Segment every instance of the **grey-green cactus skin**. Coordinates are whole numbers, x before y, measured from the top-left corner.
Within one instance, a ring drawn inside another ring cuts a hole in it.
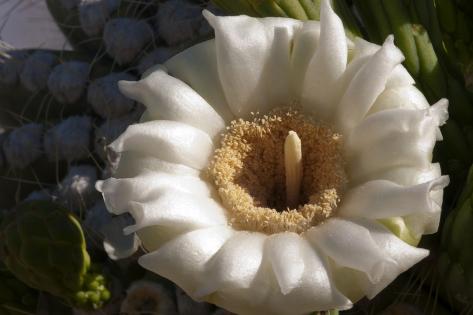
[[[441,292],[446,300],[459,312],[469,310],[473,305],[473,228],[473,168],[471,168],[463,190],[458,200],[456,208],[448,215],[443,228],[442,233],[440,252],[437,264],[437,268],[442,289]]]
[[[48,292],[64,299],[69,303],[82,307],[95,309],[101,307],[110,297],[110,293],[106,287],[106,280],[97,270],[91,267],[91,261],[86,249],[85,239],[79,222],[69,211],[58,204],[46,201],[33,201],[21,204],[7,215],[2,221],[0,229],[0,246],[4,263],[13,275],[32,288]]]
[[[1,262],[0,265],[0,315],[11,315],[30,314],[36,311],[38,300],[38,291],[29,287],[17,279],[15,277]]]

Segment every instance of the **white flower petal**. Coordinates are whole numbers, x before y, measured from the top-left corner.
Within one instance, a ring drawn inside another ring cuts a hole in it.
[[[181,123],[172,121],[158,120],[132,125],[127,128],[126,132],[113,142],[110,146],[115,152],[133,151],[137,151],[169,162],[183,164],[198,169],[204,168],[207,164],[210,156],[214,150],[213,144],[208,134],[191,126]]]
[[[354,39],[354,56],[353,58],[354,60],[362,58],[371,57],[381,49],[381,46],[367,41],[362,38],[358,37]]]
[[[394,46],[394,40],[393,36],[389,36],[386,40],[381,49],[375,53],[363,67],[358,71],[345,92],[338,106],[338,111],[336,119],[338,127],[346,133],[358,124],[367,113],[380,93],[384,90],[388,79],[395,67],[403,61],[404,57],[398,48]]]
[[[308,111],[314,113],[321,118],[331,118],[334,112],[333,101],[338,92],[337,83],[346,68],[348,51],[347,46],[347,41],[342,21],[334,12],[331,7],[328,0],[322,0],[321,7],[320,40],[315,54],[308,67],[305,77],[302,95],[302,107]]]
[[[225,226],[218,226],[209,228],[192,231],[181,235],[165,244],[157,250],[139,258],[139,264],[145,268],[162,276],[174,282],[188,293],[195,299],[196,297],[192,293],[200,289],[202,285],[207,282],[206,278],[208,277],[204,272],[207,263],[222,246],[235,232],[230,228]]]
[[[400,64],[396,66],[392,72],[391,75],[386,83],[386,89],[388,89],[398,87],[407,86],[415,84],[415,81],[404,66]]]
[[[414,166],[398,166],[388,169],[383,169],[377,172],[367,174],[364,176],[350,179],[349,187],[354,187],[359,184],[373,180],[387,180],[403,186],[417,185],[432,180],[441,176],[441,171],[440,166],[437,162],[432,164],[428,164],[425,168]]]
[[[374,54],[378,52],[381,48],[381,46],[368,42],[360,38],[356,38],[354,42],[353,57],[351,61],[349,62],[345,71],[337,84],[337,91],[346,91],[348,87],[361,68],[363,68],[370,61]],[[398,64],[389,76],[386,85],[386,89],[391,88],[403,87],[411,85],[415,82],[402,65],[403,64]],[[343,93],[336,93],[339,95],[335,97],[334,105],[340,102],[343,97]],[[372,108],[369,113],[373,112]],[[426,109],[428,106],[428,102],[427,104]]]
[[[384,90],[378,97],[373,105],[370,110],[368,114],[372,114],[381,111],[391,109],[416,109],[420,110],[429,108],[430,105],[424,95],[415,87],[411,85],[406,85],[404,86],[398,86]]]
[[[396,263],[392,260],[382,255],[381,250],[370,235],[369,230],[352,221],[338,218],[332,218],[319,225],[312,228],[306,232],[307,237],[313,245],[320,249],[323,253],[335,261],[337,264],[364,272],[374,284],[382,278],[386,268],[391,264]]]
[[[268,239],[266,244],[267,248],[268,259],[271,261],[271,265],[281,290],[282,294],[286,295],[300,284],[305,268],[305,264],[302,255],[302,243],[304,242],[298,234],[288,232],[271,235]]]
[[[263,249],[264,243],[267,237],[263,234],[254,232],[238,231],[229,239],[208,263],[206,267],[206,280],[204,286],[194,294],[198,297],[203,297],[218,291],[226,291],[224,290],[236,291],[250,288],[253,281],[261,265],[263,257]]]
[[[130,234],[145,227],[157,225],[164,226],[176,227],[176,229],[192,229],[201,228],[218,225],[227,225],[227,219],[223,207],[211,198],[193,195],[172,189],[165,189],[156,200],[144,203],[138,202],[133,202],[130,212],[135,220],[136,224],[128,227],[124,230],[126,234]]]
[[[212,187],[198,177],[190,176],[179,176],[166,173],[150,172],[146,172],[138,176],[131,178],[124,178],[120,179],[114,178],[110,178],[96,184],[97,189],[102,192],[108,210],[116,214],[120,214],[129,211],[134,201],[135,202],[145,203],[156,199],[162,194],[164,189],[175,189],[187,193],[204,196],[210,196],[212,192]]]
[[[147,106],[148,116],[148,120],[155,120],[160,119],[181,122],[205,131],[213,138],[221,132],[225,127],[225,122],[215,110],[196,92],[185,83],[167,74],[166,69],[163,67],[152,72],[140,81],[123,81],[117,82],[122,93],[131,98]]]
[[[425,234],[432,234],[437,232],[439,227],[441,214],[441,208],[443,197],[443,190],[433,191],[431,197],[436,206],[437,211],[430,213],[425,213],[414,215],[410,215],[403,218],[411,234],[415,237],[419,238]]]
[[[206,100],[227,123],[235,118],[233,114],[228,106],[219,76],[218,71],[215,43],[214,39],[198,44],[188,49],[169,59],[165,64],[170,74],[178,78],[187,84]],[[150,73],[154,70],[150,70],[145,74]]]
[[[320,35],[320,22],[316,21],[305,21],[303,24],[301,29],[294,34],[293,46],[291,54],[291,66],[290,79],[294,95],[301,95],[304,81],[309,64],[317,48]]]
[[[234,114],[239,117],[247,117],[252,112],[266,112],[271,108],[283,105],[288,105],[291,100],[291,95],[289,78],[291,42],[295,29],[301,27],[302,22],[290,19],[272,18],[256,19],[245,16],[220,17],[212,15],[209,11],[204,11],[204,15],[215,31],[218,72],[229,107]]]
[[[448,176],[443,176],[428,182],[412,186],[402,186],[386,180],[373,180],[358,186],[345,193],[337,212],[340,216],[355,217],[364,217],[372,219],[378,219],[409,215],[421,213],[438,213],[440,208],[432,198],[431,193],[443,190],[449,183]]]
[[[332,282],[329,267],[323,260],[318,253],[316,249],[311,246],[307,240],[299,237],[299,243],[297,247],[297,252],[293,251],[295,256],[285,256],[278,254],[280,261],[281,267],[288,271],[292,265],[288,261],[299,259],[301,262],[296,266],[298,271],[303,265],[304,269],[300,277],[296,272],[294,279],[299,278],[299,280],[290,291],[286,293],[283,291],[275,292],[270,295],[266,304],[271,306],[275,314],[295,314],[295,309],[298,310],[297,314],[304,314],[319,311],[334,309],[342,310],[350,308],[352,305],[351,301],[341,294]],[[296,250],[296,244],[291,244],[291,251]],[[277,273],[272,262],[273,272]],[[278,278],[279,285],[281,283]]]
[[[146,171],[170,173],[171,174],[179,175],[198,176],[200,171],[182,164],[172,163],[135,151],[122,152],[119,158],[118,166],[114,173],[114,178],[127,178],[134,177]]]
[[[372,240],[376,243],[380,250],[381,255],[395,262],[395,264],[388,264],[380,280],[374,283],[366,276],[358,276],[359,283],[358,284],[362,289],[369,299],[373,298],[400,274],[410,268],[424,258],[428,256],[429,251],[421,248],[417,248],[409,245],[398,238],[382,225],[373,221],[363,220],[355,220],[359,225],[364,227],[369,233]]]
[[[351,132],[346,141],[345,150],[349,164],[348,169],[350,178],[359,178],[384,169],[388,169],[398,166],[416,166],[424,169],[429,165],[432,158],[432,151],[437,139],[438,128],[446,118],[443,109],[447,104],[440,104],[425,110],[394,109],[378,112],[369,116]]]

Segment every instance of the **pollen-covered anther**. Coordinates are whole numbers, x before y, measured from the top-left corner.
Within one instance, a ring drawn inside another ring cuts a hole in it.
[[[228,209],[231,224],[235,229],[262,232],[268,234],[290,231],[301,233],[334,215],[346,182],[346,176],[341,148],[342,138],[329,127],[292,109],[276,109],[267,115],[255,114],[251,121],[239,119],[232,122],[222,138],[220,148],[216,150],[209,166],[209,174],[216,186],[224,206]],[[297,164],[296,157],[301,159],[301,168]]]

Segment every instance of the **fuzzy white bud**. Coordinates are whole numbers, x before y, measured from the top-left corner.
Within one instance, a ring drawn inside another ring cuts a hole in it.
[[[117,118],[126,114],[133,108],[134,102],[133,100],[124,96],[118,89],[118,81],[122,80],[131,81],[136,81],[135,77],[126,73],[112,73],[93,81],[88,88],[87,97],[88,101],[91,105],[94,111],[104,119]]]
[[[48,87],[51,93],[58,102],[68,104],[76,103],[79,100],[85,89],[89,73],[90,66],[87,62],[71,61],[55,66],[48,79]]]
[[[107,53],[120,65],[127,64],[135,60],[139,54],[152,39],[152,31],[149,25],[145,21],[128,18],[116,18],[108,21],[105,26],[103,37],[103,39]]]
[[[47,82],[50,74],[51,74],[53,67],[57,64],[58,60],[54,54],[47,52],[41,51],[37,51],[29,56],[25,61],[23,68],[20,75],[20,80],[23,86],[28,90],[33,93],[43,89],[47,86]]]
[[[70,161],[82,159],[88,157],[90,152],[89,149],[92,127],[92,121],[90,117],[86,116],[73,116],[64,120],[47,131],[44,140],[44,144],[45,152],[49,160],[53,161],[60,160],[65,160]]]
[[[95,167],[88,165],[81,165],[77,166],[72,166],[53,194],[57,199],[57,201],[65,205],[69,209],[77,213],[81,213],[95,203],[98,199],[99,195],[95,188],[95,183],[97,180],[97,172]]]
[[[42,155],[42,143],[43,125],[35,123],[30,123],[16,129],[9,133],[9,134],[3,143],[3,150],[8,166],[15,168],[22,169],[28,166],[36,160]]]

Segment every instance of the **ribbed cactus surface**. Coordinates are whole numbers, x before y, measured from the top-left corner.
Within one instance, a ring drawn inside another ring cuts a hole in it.
[[[447,300],[459,311],[466,311],[473,303],[473,168],[471,168],[466,184],[455,209],[448,215],[442,233],[442,237],[440,253],[438,261],[438,269],[442,292]]]
[[[79,222],[68,210],[57,204],[45,201],[33,201],[21,204],[3,219],[0,229],[0,238],[3,261],[12,274],[32,288],[45,291],[63,298],[72,303],[87,307],[98,308],[111,297],[106,287],[103,277],[90,271],[90,258],[86,250],[85,239]]]
[[[0,315],[15,315],[35,313],[38,301],[38,291],[31,288],[19,280],[0,262]]]

